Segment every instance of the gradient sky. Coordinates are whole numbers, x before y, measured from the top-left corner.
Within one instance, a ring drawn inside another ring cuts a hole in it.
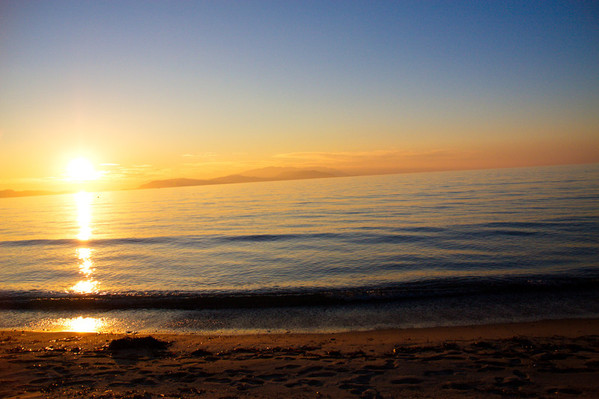
[[[131,187],[152,179],[182,177],[214,177],[265,166],[332,167],[353,172],[376,172],[501,167],[550,164],[599,162],[599,3],[592,1],[159,1],[49,1],[3,0],[0,4],[0,189],[63,189],[65,168],[70,159],[85,155],[103,172],[100,187]]]

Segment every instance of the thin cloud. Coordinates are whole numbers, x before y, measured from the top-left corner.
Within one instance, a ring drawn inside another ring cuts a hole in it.
[[[300,152],[277,154],[273,158],[288,160],[311,162],[362,162],[372,160],[387,160],[392,159],[399,160],[407,158],[433,158],[446,157],[456,155],[452,152],[444,149],[436,149],[427,151],[410,151],[388,150],[379,150],[363,152]]]
[[[273,158],[279,162],[290,166],[313,167],[327,167],[350,171],[357,173],[385,173],[407,171],[417,171],[447,169],[453,164],[457,163],[461,156],[458,152],[445,149],[434,149],[425,151],[403,150],[382,150],[347,152],[298,152],[277,154]]]
[[[218,154],[211,152],[207,152],[203,153],[195,154],[190,153],[186,153],[181,155],[182,157],[189,158],[201,158],[199,159],[206,158],[213,158],[218,156]]]

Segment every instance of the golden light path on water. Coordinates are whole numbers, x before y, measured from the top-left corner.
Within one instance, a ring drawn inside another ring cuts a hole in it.
[[[77,219],[79,230],[77,238],[83,246],[76,249],[76,253],[79,264],[79,272],[85,277],[71,287],[71,291],[80,294],[86,294],[97,293],[99,283],[93,279],[93,263],[92,256],[93,250],[85,245],[92,235],[92,230],[91,226],[92,222],[92,205],[93,194],[83,191],[74,194],[77,212]]]
[[[79,294],[90,294],[98,292],[99,283],[93,279],[94,266],[92,257],[94,250],[87,245],[92,236],[92,204],[93,194],[83,191],[74,194],[74,198],[76,207],[76,218],[78,226],[78,233],[76,237],[80,244],[75,250],[79,271],[83,278],[70,288],[71,292]],[[102,332],[107,328],[106,321],[102,318],[83,316],[66,318],[60,318],[52,320],[49,324],[49,330],[71,332],[91,332],[95,333]]]
[[[79,232],[77,236],[78,240],[83,242],[88,241],[91,237],[92,233],[91,226],[91,218],[92,214],[91,209],[91,204],[93,196],[92,194],[84,191],[82,191],[75,194],[74,195],[77,211],[77,220],[79,227]]]

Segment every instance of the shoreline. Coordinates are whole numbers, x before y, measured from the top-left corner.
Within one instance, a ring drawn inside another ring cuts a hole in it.
[[[406,397],[422,398],[441,397],[599,397],[599,318],[466,326],[325,333],[286,333],[234,335],[196,334],[123,334],[62,332],[0,331],[0,396],[20,398],[52,397],[133,398],[175,397],[179,398],[208,397],[268,398],[277,397],[385,398]],[[158,340],[150,342],[139,339],[150,335]]]

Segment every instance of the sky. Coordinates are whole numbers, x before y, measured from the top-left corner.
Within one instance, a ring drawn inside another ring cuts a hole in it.
[[[592,1],[355,1],[53,1],[3,0],[0,4],[0,189],[64,189],[70,186],[67,166],[73,158],[86,157],[98,171],[97,187],[104,189],[133,187],[153,179],[215,177],[268,166],[329,167],[352,173],[381,173],[599,162],[599,3]]]

